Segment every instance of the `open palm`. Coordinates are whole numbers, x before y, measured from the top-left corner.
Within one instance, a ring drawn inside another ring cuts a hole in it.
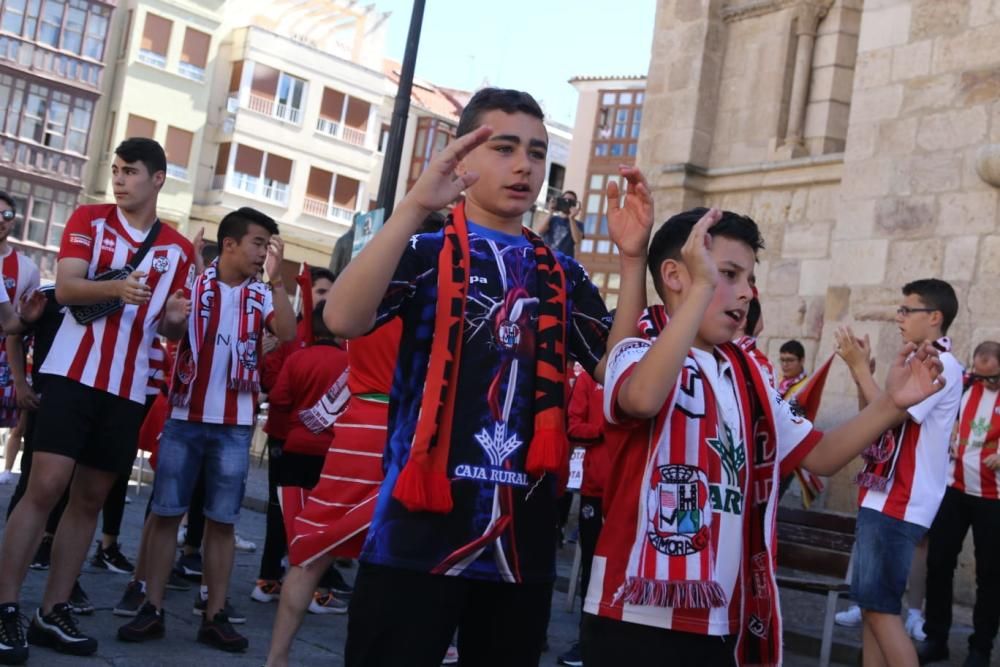
[[[608,226],[610,238],[616,245],[623,256],[635,258],[645,256],[653,223],[653,200],[648,184],[638,168],[632,167],[620,167],[620,173],[625,179],[626,185],[624,202],[621,201],[621,189],[616,181],[609,181],[607,189],[608,213]]]
[[[908,344],[903,347],[889,371],[886,386],[887,391],[894,404],[903,410],[919,403],[944,387],[945,379],[941,373],[943,369],[941,362],[931,346],[926,345],[918,349],[912,344]]]

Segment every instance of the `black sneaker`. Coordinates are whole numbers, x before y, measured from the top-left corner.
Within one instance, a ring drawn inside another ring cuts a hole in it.
[[[68,604],[73,613],[79,615],[89,615],[95,612],[95,608],[89,598],[80,584],[78,579],[74,584]]]
[[[153,639],[161,639],[165,633],[165,621],[163,612],[148,602],[141,607],[133,620],[118,628],[117,635],[120,640],[128,642],[141,642]]]
[[[192,587],[192,583],[179,574],[176,570],[172,570],[170,573],[167,581],[165,587],[170,590],[181,591],[189,591]]]
[[[212,620],[203,617],[197,636],[197,641],[207,644],[228,652],[240,652],[248,649],[248,642],[247,638],[239,634],[233,627],[230,620],[224,612],[218,612]]]
[[[949,659],[949,648],[946,642],[928,640],[920,643],[917,647],[918,659],[920,666],[932,662],[945,661]]]
[[[29,565],[30,568],[36,570],[48,570],[50,565],[53,536],[45,535],[42,540],[31,563]]]
[[[119,543],[115,543],[107,548],[102,548],[100,540],[98,541],[96,547],[95,553],[90,563],[97,568],[123,574],[133,574],[135,567],[121,552]]]
[[[133,617],[137,616],[140,610],[144,605],[146,598],[142,583],[133,579],[128,583],[121,599],[113,609],[113,614],[118,616],[127,617]]]
[[[581,667],[583,664],[579,642],[575,642],[569,649],[558,657],[557,664],[572,667]]]
[[[81,656],[92,655],[98,648],[97,640],[81,633],[68,603],[61,603],[54,606],[49,614],[42,615],[41,610],[37,610],[28,630],[27,639],[30,644],[51,648],[59,652]]]
[[[186,554],[182,553],[178,558],[174,569],[182,576],[186,578],[191,578],[196,580],[200,580],[202,573],[202,558],[200,553]]]
[[[0,606],[0,664],[9,665],[19,665],[27,661],[29,653],[24,630],[25,619],[20,613],[19,606],[15,603],[9,603]]]
[[[232,606],[231,601],[227,598],[222,612],[227,616],[229,623],[236,625],[245,624],[247,620],[246,616],[238,611]],[[207,606],[207,599],[203,598],[199,592],[196,596],[191,614],[204,617]]]
[[[347,583],[343,576],[335,566],[331,566],[327,571],[322,585],[324,585],[339,598],[343,600],[350,600],[353,591],[353,587]]]

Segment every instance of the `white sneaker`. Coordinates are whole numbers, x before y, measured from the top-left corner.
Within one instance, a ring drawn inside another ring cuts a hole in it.
[[[236,550],[247,552],[254,552],[257,547],[255,543],[244,539],[237,534],[235,534],[235,546]]]
[[[16,483],[17,479],[17,475],[13,472],[4,470],[5,471],[0,471],[0,485],[7,485],[11,484]]]
[[[310,602],[307,611],[313,614],[346,614],[348,610],[348,603],[335,597],[332,593],[321,593],[317,591]]]
[[[835,613],[835,624],[844,627],[859,627],[862,623],[862,613],[860,607],[856,605],[852,605],[848,610],[841,612]]]
[[[448,646],[448,648],[445,656],[441,664],[444,665],[453,665],[458,663],[459,659],[459,655],[457,647],[453,644]]]
[[[908,610],[905,626],[906,632],[914,639],[918,641],[926,641],[926,636],[924,629],[924,624],[925,620],[920,610],[912,608]]]

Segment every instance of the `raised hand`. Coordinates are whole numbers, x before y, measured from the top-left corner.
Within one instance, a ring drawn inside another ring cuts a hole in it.
[[[946,380],[942,374],[943,367],[936,351],[931,344],[925,344],[919,347],[911,342],[903,345],[888,372],[886,383],[886,392],[898,409],[904,410],[926,399],[944,386]]]
[[[713,207],[695,224],[687,240],[681,250],[681,254],[685,265],[694,283],[700,283],[714,288],[718,281],[718,270],[714,259],[711,254],[711,247],[712,239],[708,230],[721,219],[722,213],[720,209]]]
[[[276,235],[271,237],[268,249],[268,253],[264,265],[265,271],[269,279],[273,281],[280,278],[281,265],[283,260],[284,242],[279,236]]]
[[[490,126],[482,126],[453,141],[434,157],[406,196],[427,212],[436,211],[455,201],[463,191],[478,180],[479,175],[474,172],[456,173],[456,169],[463,158],[487,140],[493,131]]]
[[[863,367],[871,367],[870,351],[871,347],[868,335],[861,339],[857,338],[849,326],[841,326],[834,333],[836,342],[835,353],[844,360],[853,372]]]
[[[204,238],[204,227],[200,227],[191,241],[194,248],[194,255],[193,259],[196,267],[196,270],[199,275],[205,270],[203,251],[206,245],[206,242]]]
[[[607,213],[609,234],[622,256],[632,258],[645,258],[654,219],[654,210],[652,196],[647,182],[638,168],[619,166],[619,172],[626,182],[624,203],[621,199],[621,190],[617,181],[609,180],[606,194],[608,205]]]
[[[147,275],[146,272],[136,270],[132,272],[126,279],[118,281],[118,298],[122,299],[126,305],[141,305],[149,301],[151,297],[151,290],[141,279]]]

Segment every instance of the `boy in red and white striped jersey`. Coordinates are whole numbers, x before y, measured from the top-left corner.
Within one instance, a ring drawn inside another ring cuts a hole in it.
[[[285,342],[295,337],[295,315],[281,279],[283,247],[275,220],[246,206],[223,217],[218,230],[219,257],[196,280],[191,292],[194,308],[175,360],[169,398],[172,410],[161,435],[146,546],[147,600],[134,619],[118,629],[119,640],[140,641],[164,637],[165,627],[162,607],[165,588],[173,559],[172,546],[179,523],[189,507],[199,471],[205,479],[204,578],[208,587],[208,598],[197,640],[228,651],[245,650],[248,640],[234,630],[224,610],[234,553],[234,528],[243,498],[260,384],[259,360],[265,327]],[[263,268],[271,279],[270,288],[257,277]]]
[[[16,602],[29,562],[41,538],[46,517],[72,479],[70,500],[54,540],[52,564],[42,605],[33,618],[27,640],[84,656],[97,650],[97,641],[80,632],[66,605],[94,532],[97,514],[117,477],[131,470],[144,409],[150,343],[157,332],[174,337],[181,335],[190,305],[185,292],[191,277],[191,244],[178,233],[157,221],[157,195],[165,180],[166,160],[162,147],[151,139],[128,139],[117,147],[111,171],[116,204],[80,206],[66,224],[57,264],[56,297],[60,304],[71,306],[109,305],[108,312],[84,325],[71,316],[65,316],[40,373],[49,375],[41,401],[34,444],[33,471],[24,497],[9,519],[0,553],[0,602],[0,626],[13,627],[4,621],[18,611]],[[12,637],[1,638],[0,658],[28,657],[23,633],[14,632]],[[124,278],[99,280],[95,277],[128,266],[132,272]],[[130,266],[145,241],[149,249],[137,266]]]
[[[951,627],[954,571],[967,534],[971,526],[975,545],[976,595],[973,616],[974,631],[968,640],[969,649],[964,667],[989,666],[994,640],[1000,626],[1000,469],[998,442],[1000,438],[1000,342],[987,341],[978,345],[973,356],[973,368],[962,400],[957,426],[953,434],[951,449],[952,461],[948,487],[930,530],[927,561],[925,643],[917,650],[922,663],[949,659],[948,638]]]
[[[947,486],[948,448],[962,393],[962,367],[950,352],[951,343],[946,334],[958,311],[958,299],[951,285],[935,278],[910,282],[902,288],[903,299],[896,313],[896,323],[904,342],[915,345],[931,345],[938,350],[946,388],[911,407],[862,454],[866,466],[855,478],[860,488],[851,595],[863,611],[865,664],[916,667],[919,659],[900,616],[902,598],[915,551],[933,521]],[[847,327],[837,332],[838,353],[847,361],[864,403],[870,403],[881,393],[872,376],[867,346],[860,344]]]
[[[746,350],[731,342],[740,329],[750,303],[756,252],[764,245],[755,222],[744,216],[718,210],[694,209],[670,218],[653,237],[648,256],[653,282],[666,307],[651,307],[640,323],[644,338],[627,338],[611,349],[605,381],[605,414],[613,430],[627,430],[626,437],[612,437],[612,466],[605,492],[606,520],[595,555],[583,622],[583,659],[589,667],[629,664],[712,665],[779,665],[781,661],[781,622],[775,577],[777,487],[780,474],[800,465],[819,474],[831,474],[855,457],[868,442],[905,414],[903,410],[937,391],[938,361],[927,347],[908,360],[915,346],[905,347],[890,372],[889,389],[853,420],[824,435],[792,413]]]

